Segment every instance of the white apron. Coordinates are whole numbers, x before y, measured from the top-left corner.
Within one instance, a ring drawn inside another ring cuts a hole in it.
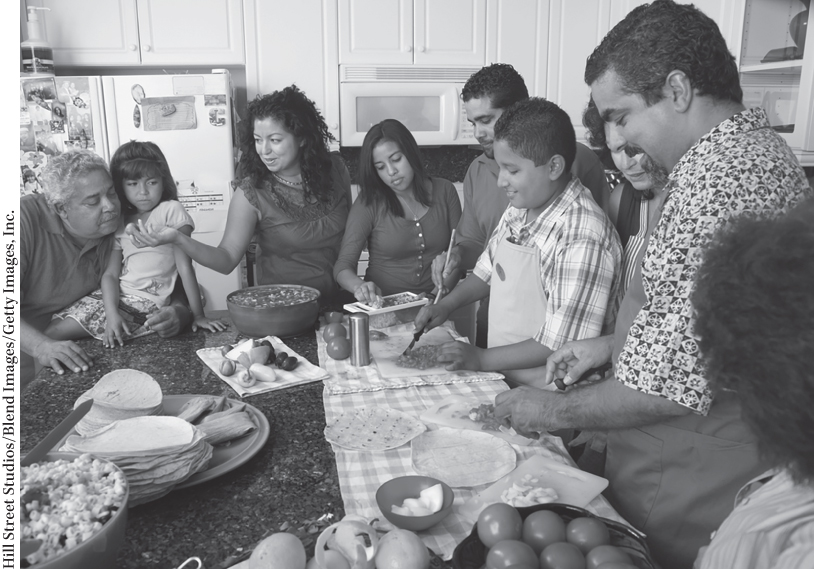
[[[534,337],[545,323],[547,311],[547,300],[540,274],[540,251],[538,247],[530,247],[513,244],[505,237],[498,244],[493,261],[493,268],[490,285],[488,347],[492,348],[521,342]],[[520,370],[501,370],[511,385],[513,381],[530,379],[535,380],[545,376],[545,366]]]

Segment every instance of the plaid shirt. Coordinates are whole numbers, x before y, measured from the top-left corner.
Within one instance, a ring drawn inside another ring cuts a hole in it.
[[[473,273],[485,282],[490,283],[495,253],[499,242],[509,234],[512,242],[522,246],[540,248],[540,276],[547,299],[546,320],[534,339],[554,351],[567,341],[599,336],[604,326],[611,325],[615,317],[616,298],[621,278],[621,245],[617,234],[610,221],[578,179],[573,178],[564,191],[535,220],[525,223],[527,210],[508,207],[478,260]]]
[[[617,362],[616,377],[623,383],[642,392],[667,398],[705,416],[708,412],[714,398],[707,383],[693,327],[694,315],[690,299],[693,290],[696,271],[702,261],[704,246],[710,241],[712,234],[740,214],[763,216],[781,213],[813,193],[802,169],[785,141],[771,129],[764,111],[758,108],[744,111],[724,121],[703,137],[684,155],[672,171],[667,187],[668,195],[642,261],[642,277],[646,300],[631,327]]]

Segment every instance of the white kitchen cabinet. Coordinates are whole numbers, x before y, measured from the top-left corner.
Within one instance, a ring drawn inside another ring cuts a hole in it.
[[[486,0],[339,0],[338,16],[339,60],[341,64],[416,65],[432,65],[481,66],[485,63],[486,43]]]
[[[257,95],[270,93],[295,83],[313,101],[322,114],[332,135],[339,140],[339,63],[337,53],[337,0],[244,0],[244,28],[246,39],[246,81],[248,101],[252,101]]]
[[[743,25],[743,42],[740,61],[741,83],[744,93],[744,103],[748,106],[759,106],[765,109],[772,125],[786,140],[795,152],[803,165],[809,166],[814,165],[814,110],[811,105],[814,94],[814,34],[810,31],[814,23],[810,10],[799,0],[747,0]]]
[[[244,63],[244,50],[242,0],[25,0],[27,4],[47,7],[51,10],[45,13],[46,33],[54,52],[55,66],[94,66],[231,65]]]

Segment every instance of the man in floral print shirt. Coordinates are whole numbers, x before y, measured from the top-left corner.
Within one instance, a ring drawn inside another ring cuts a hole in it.
[[[495,415],[521,432],[570,428],[609,431],[606,476],[610,482],[608,498],[626,519],[646,533],[655,560],[665,569],[690,568],[700,546],[708,544],[710,534],[731,510],[737,488],[765,469],[758,456],[754,438],[740,418],[740,405],[735,394],[711,395],[693,328],[694,316],[690,298],[696,271],[712,234],[736,215],[766,216],[784,212],[812,193],[803,172],[786,143],[770,127],[762,109],[744,109],[737,68],[715,23],[692,6],[661,0],[636,8],[605,37],[588,61],[585,76],[602,119],[627,143],[638,147],[671,172],[666,201],[620,309],[614,336],[566,344],[548,358],[549,380],[559,375],[568,385],[585,370],[612,359],[615,373],[604,381],[559,393],[521,388],[497,396]],[[782,378],[766,378],[781,385]]]

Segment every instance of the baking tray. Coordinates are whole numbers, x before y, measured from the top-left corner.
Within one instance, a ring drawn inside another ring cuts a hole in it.
[[[381,297],[386,304],[389,301],[399,302],[391,306],[387,306],[382,308],[374,308],[366,304],[360,302],[356,302],[344,305],[344,309],[350,312],[365,313],[372,315],[382,314],[404,309],[423,306],[429,303],[429,299],[418,294],[410,292],[403,292]]]

